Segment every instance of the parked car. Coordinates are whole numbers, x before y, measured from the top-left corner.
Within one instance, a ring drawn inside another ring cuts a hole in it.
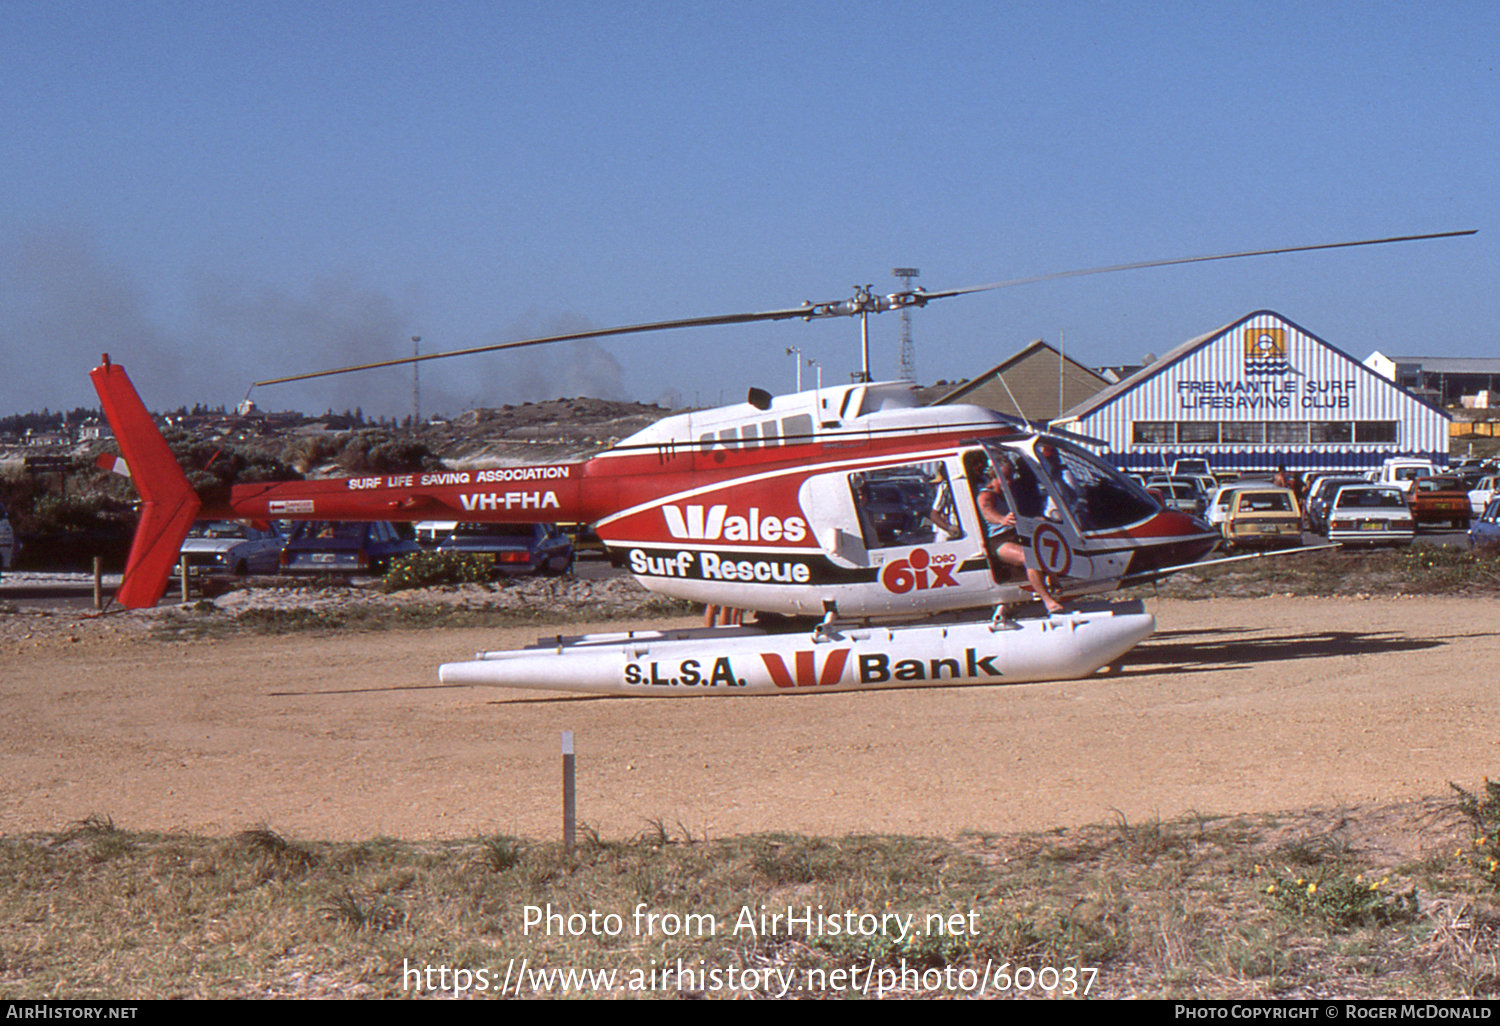
[[[415,541],[402,538],[392,524],[385,522],[352,522],[305,521],[299,522],[280,553],[281,572],[297,574],[383,574],[392,560],[400,556],[420,551]]]
[[[1336,493],[1328,516],[1328,540],[1348,545],[1370,544],[1409,545],[1414,538],[1415,526],[1405,495],[1397,485],[1344,485]]]
[[[1467,491],[1455,477],[1444,475],[1422,477],[1414,480],[1408,495],[1413,518],[1417,524],[1439,523],[1446,522],[1455,530],[1466,530],[1471,514],[1470,502]]]
[[[1367,479],[1359,476],[1341,475],[1324,475],[1312,483],[1306,495],[1304,505],[1304,521],[1309,531],[1326,535],[1328,530],[1328,514],[1339,488],[1346,485],[1367,483]]]
[[[1469,528],[1469,541],[1472,548],[1500,546],[1500,498],[1494,498],[1486,507],[1477,518],[1472,521]]]
[[[565,533],[569,535],[573,543],[575,553],[577,557],[597,556],[604,557],[608,555],[607,547],[591,525],[575,523],[559,525]]]
[[[444,540],[448,537],[457,525],[457,521],[419,521],[414,526],[415,539],[421,548],[428,550],[434,549]]]
[[[1413,482],[1418,478],[1439,474],[1437,466],[1427,460],[1407,458],[1387,458],[1371,477],[1373,482],[1397,486],[1405,493],[1410,494]]]
[[[1468,493],[1472,515],[1477,517],[1481,515],[1500,489],[1500,476],[1494,475],[1481,477],[1477,483]]]
[[[1222,530],[1227,550],[1256,547],[1272,548],[1301,546],[1302,516],[1295,494],[1289,488],[1242,486],[1231,493]]]
[[[1213,473],[1209,461],[1201,458],[1181,458],[1174,461],[1171,468],[1171,475],[1176,476],[1192,476],[1213,479]]]
[[[1206,498],[1195,481],[1190,478],[1154,477],[1147,481],[1148,491],[1153,491],[1159,494],[1164,505],[1168,508],[1199,517],[1205,516]]]
[[[574,551],[571,539],[554,524],[490,523],[459,523],[438,548],[438,552],[475,553],[492,556],[496,573],[507,574],[538,574],[561,575],[571,570],[574,560]]]
[[[189,576],[271,574],[277,571],[285,538],[273,527],[263,531],[241,521],[214,520],[194,522],[180,550],[180,556],[187,559]]]
[[[1236,483],[1217,486],[1211,495],[1206,506],[1206,519],[1211,526],[1222,533],[1223,525],[1227,515],[1230,502],[1234,491],[1241,486]]]

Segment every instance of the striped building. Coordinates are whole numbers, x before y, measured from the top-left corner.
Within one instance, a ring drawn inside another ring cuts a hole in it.
[[[1053,426],[1107,442],[1105,458],[1123,469],[1150,472],[1183,457],[1208,459],[1215,472],[1273,471],[1279,464],[1298,471],[1372,468],[1392,456],[1416,456],[1447,464],[1449,414],[1417,398],[1332,345],[1272,311],[1257,311],[1234,323],[1184,343],[1155,362],[1070,409]]]

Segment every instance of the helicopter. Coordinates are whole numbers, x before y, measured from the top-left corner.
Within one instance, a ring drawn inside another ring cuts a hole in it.
[[[669,416],[582,462],[247,484],[194,493],[124,370],[107,357],[90,374],[123,455],[99,463],[130,476],[142,498],[141,518],[116,601],[129,608],[154,605],[164,592],[183,537],[194,519],[565,521],[591,524],[614,560],[653,593],[758,613],[755,625],[552,639],[520,652],[489,652],[439,669],[443,682],[657,695],[773,693],[1076,679],[1108,666],[1155,630],[1141,603],[1105,603],[1094,597],[1195,566],[1218,542],[1218,533],[1198,518],[1173,510],[1087,449],[1092,441],[975,406],[920,407],[910,382],[870,381],[866,328],[863,369],[854,382],[778,396],[753,388],[743,404]],[[861,288],[852,300],[771,311],[603,329],[270,379],[254,386],[432,359],[614,334],[755,321],[871,314],[1028,281],[1178,263],[1472,234],[1463,232],[1305,246],[1099,268],[932,293],[916,289],[879,297]],[[985,488],[1000,494],[1013,519],[1024,566],[1003,558],[992,543],[980,497]],[[1042,616],[1017,617],[1018,606],[1053,597],[1071,606]]]

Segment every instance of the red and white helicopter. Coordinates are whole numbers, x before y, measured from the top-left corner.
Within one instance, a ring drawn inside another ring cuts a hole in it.
[[[1076,679],[1110,664],[1154,631],[1154,619],[1137,604],[1078,601],[1192,566],[1218,539],[1207,523],[1165,507],[1070,437],[1042,433],[1023,421],[972,406],[920,407],[908,382],[869,382],[867,357],[863,381],[775,397],[754,388],[744,404],[668,417],[584,462],[239,485],[195,494],[122,368],[106,358],[91,375],[124,457],[100,462],[129,474],[142,498],[141,518],[117,600],[127,607],[153,606],[164,592],[184,536],[195,519],[566,521],[592,524],[614,559],[654,593],[761,613],[756,625],[554,639],[529,650],[489,653],[441,668],[443,682],[666,696],[792,692]],[[933,293],[917,290],[768,312],[604,329],[282,378],[261,384],[549,342],[688,326],[873,313],[1035,279]],[[1008,565],[992,551],[976,496],[989,477],[997,476],[1025,555],[1025,569]],[[1016,619],[1011,607],[1031,601],[1038,572],[1074,607],[1063,613]],[[1428,235],[1125,265],[1052,277],[1281,252],[1441,237]]]

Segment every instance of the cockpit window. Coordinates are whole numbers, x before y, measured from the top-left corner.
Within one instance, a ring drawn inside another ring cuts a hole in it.
[[[1032,458],[1028,460],[1047,496],[1043,516],[1053,519],[1071,518],[1080,532],[1112,530],[1142,521],[1160,510],[1160,504],[1139,485],[1085,451],[1067,443],[1044,438],[1033,446]],[[994,460],[1016,451],[992,442],[985,442]]]

